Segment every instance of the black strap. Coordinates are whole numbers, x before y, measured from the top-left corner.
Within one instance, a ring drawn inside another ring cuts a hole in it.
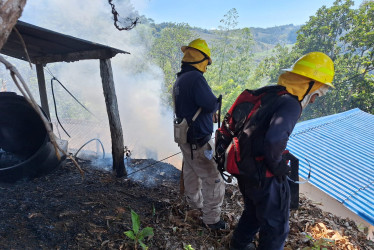
[[[209,59],[204,53],[204,58],[202,60],[194,62],[188,62],[182,61],[183,64],[187,64],[191,65],[194,64],[198,64],[208,59],[209,61]]]
[[[193,144],[190,143],[191,155],[191,160],[193,160]]]
[[[218,128],[220,128],[220,119],[221,113],[222,99],[222,95],[219,95],[218,100],[217,100],[219,104],[218,111]]]
[[[309,86],[301,101],[305,99],[303,98],[307,97],[305,96],[308,95],[313,86],[315,82],[314,81],[310,81],[309,84]]]

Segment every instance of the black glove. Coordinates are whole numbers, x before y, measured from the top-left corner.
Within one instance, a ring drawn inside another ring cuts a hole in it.
[[[282,159],[278,164],[277,166],[270,169],[271,173],[275,176],[282,180],[285,179],[286,176],[290,174],[291,170],[291,167],[288,165],[286,160],[284,159]]]

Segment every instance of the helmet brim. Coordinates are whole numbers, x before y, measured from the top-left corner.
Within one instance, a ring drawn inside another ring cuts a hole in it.
[[[281,69],[281,71],[286,72],[292,72],[292,69],[290,68],[286,68],[288,69]]]

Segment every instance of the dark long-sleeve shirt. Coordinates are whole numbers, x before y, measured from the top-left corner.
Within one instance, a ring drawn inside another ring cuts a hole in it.
[[[192,66],[188,65],[182,65],[182,70],[178,73],[176,82],[174,84],[173,89],[173,93],[175,105],[175,110],[177,118],[186,118],[189,123],[191,122],[193,117],[197,110],[201,107],[202,111],[188,131],[188,141],[191,142],[195,139],[200,139],[212,134],[213,130],[213,114],[218,110],[218,104],[216,96],[213,93],[202,73]]]
[[[265,162],[269,170],[270,169],[276,169],[278,165],[282,158],[282,154],[285,149],[287,145],[288,140],[299,118],[302,111],[301,105],[296,98],[290,95],[283,95],[278,99],[277,106],[270,122],[270,126],[265,135],[264,144],[264,154]]]

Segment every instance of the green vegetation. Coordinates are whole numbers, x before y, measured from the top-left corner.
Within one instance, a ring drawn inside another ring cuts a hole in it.
[[[194,248],[190,245],[186,245],[184,248],[184,250],[194,250]]]
[[[131,209],[132,228],[134,229],[124,232],[125,235],[134,241],[134,249],[136,250],[138,245],[138,244],[144,249],[148,249],[148,248],[143,242],[143,240],[147,237],[151,237],[154,235],[153,230],[154,229],[150,227],[146,227],[141,230],[140,229],[140,220],[139,215],[132,210]]]
[[[164,100],[171,106],[171,87],[180,68],[182,54],[179,48],[193,39],[200,37],[206,39],[212,51],[212,57],[213,63],[205,74],[207,80],[216,95],[223,94],[222,114],[226,112],[240,92],[247,88],[251,89],[276,83],[282,69],[290,67],[300,56],[312,51],[320,51],[325,53],[333,59],[336,71],[333,84],[337,87],[331,90],[326,96],[319,98],[312,108],[308,107],[303,113],[302,119],[309,119],[345,111],[357,107],[366,112],[374,113],[374,53],[374,0],[366,1],[356,9],[352,8],[353,0],[336,0],[331,7],[322,6],[309,20],[306,24],[300,27],[288,25],[266,29],[252,28],[237,29],[238,14],[235,9],[230,9],[220,22],[221,26],[216,30],[207,30],[196,28],[192,28],[185,24],[166,24],[153,30],[155,38],[151,54],[153,60],[162,68],[165,75]]]
[[[337,87],[331,90],[325,97],[318,98],[312,109],[309,106],[303,113],[303,119],[309,119],[345,111],[357,107],[366,112],[374,114],[374,78],[372,72],[374,69],[374,34],[373,30],[374,20],[374,1],[366,1],[357,9],[350,9],[354,2],[350,0],[337,0],[332,7],[328,8],[324,6],[319,9],[314,17],[313,15],[308,22],[300,28],[295,46],[290,50],[283,47],[279,46],[273,55],[260,63],[258,73],[264,73],[270,77],[270,82],[276,82],[278,76],[283,68],[289,67],[296,59],[302,55],[312,51],[320,51],[325,53],[333,59],[335,66],[335,75],[333,84]]]
[[[308,235],[305,236],[313,242],[313,246],[311,247],[306,247],[302,249],[305,250],[324,250],[331,249],[331,247],[335,246],[335,241],[330,239],[321,238],[317,240],[316,240],[312,237]]]

